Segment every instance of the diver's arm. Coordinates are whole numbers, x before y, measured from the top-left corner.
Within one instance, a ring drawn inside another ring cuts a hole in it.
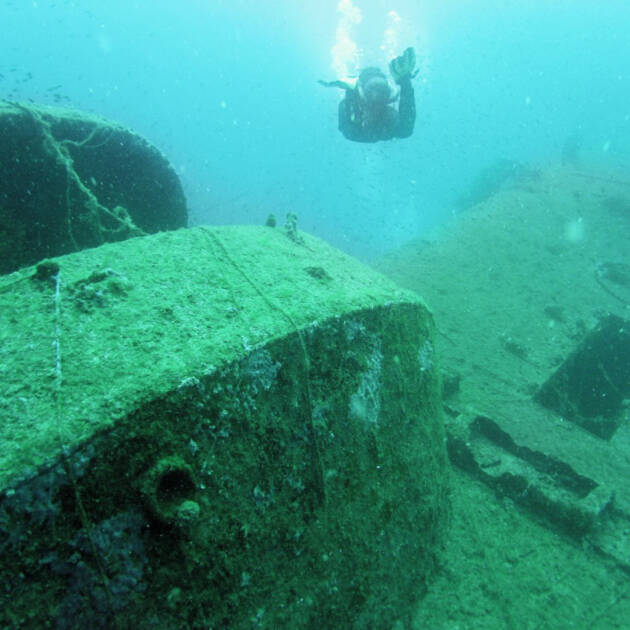
[[[316,81],[321,85],[325,87],[329,87],[340,88],[346,90],[353,90],[353,85],[346,81],[341,80],[327,81],[321,80]]]
[[[412,135],[415,123],[416,113],[414,89],[413,88],[410,77],[406,77],[399,81],[400,89],[400,96],[398,110],[398,127],[395,136],[401,138],[406,138]]]

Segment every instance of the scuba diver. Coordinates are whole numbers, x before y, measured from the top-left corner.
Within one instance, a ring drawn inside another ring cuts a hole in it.
[[[368,67],[361,71],[355,85],[341,80],[327,82],[319,80],[319,83],[327,87],[337,87],[345,90],[345,95],[339,106],[339,129],[344,137],[352,141],[373,143],[378,141],[409,137],[413,132],[416,114],[414,91],[411,81],[419,71],[415,69],[416,59],[414,48],[408,47],[400,57],[393,58],[389,65],[391,76],[400,87],[399,94],[393,89],[384,73],[376,67]]]

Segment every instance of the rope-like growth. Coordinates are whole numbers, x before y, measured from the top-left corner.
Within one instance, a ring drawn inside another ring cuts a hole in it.
[[[216,247],[218,247],[227,260],[271,309],[276,311],[287,320],[295,332],[299,341],[303,358],[303,365],[307,424],[311,439],[313,464],[315,471],[315,487],[320,505],[326,507],[327,502],[322,459],[313,419],[313,408],[310,384],[310,360],[302,332],[290,314],[269,298],[236,262],[230,255],[226,247],[220,239],[217,234],[205,227],[201,227]]]
[[[78,484],[70,459],[71,453],[63,438],[61,427],[63,374],[62,369],[61,330],[61,272],[57,271],[55,276],[54,303],[54,329],[55,335],[54,339],[55,357],[55,386],[54,391],[56,428],[60,447],[61,459],[65,472],[71,483],[80,521],[88,539],[91,551],[96,563],[111,611],[114,609],[109,581],[101,560],[101,556],[94,540],[92,524],[88,516],[82,501]]]
[[[91,189],[84,184],[74,168],[74,161],[67,146],[85,147],[95,136],[100,127],[95,126],[85,139],[80,142],[66,139],[61,141],[57,140],[53,134],[51,122],[47,120],[37,111],[20,104],[15,105],[33,119],[39,127],[43,135],[43,145],[45,150],[65,172],[67,180],[66,193],[66,201],[67,213],[66,217],[68,237],[76,250],[83,249],[77,242],[73,234],[72,225],[72,205],[71,194],[72,190],[77,190],[84,199],[83,205],[90,215],[95,233],[100,244],[106,241],[103,234],[135,236],[147,235],[144,231],[137,227],[126,209],[120,206],[110,209],[101,203]],[[102,222],[102,218],[106,217],[118,226],[114,229],[106,228]]]
[[[59,270],[55,276],[55,292],[54,296],[55,312],[55,341],[54,345],[55,349],[55,395],[57,419],[59,419],[59,403],[62,381],[61,356],[61,347],[60,340],[61,332],[60,328],[61,324],[61,318],[60,295],[61,275]],[[59,422],[57,426],[59,430]]]

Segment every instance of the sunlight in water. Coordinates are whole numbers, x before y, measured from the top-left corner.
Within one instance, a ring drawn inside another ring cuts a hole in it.
[[[338,18],[335,41],[331,49],[331,67],[338,78],[350,82],[357,77],[361,69],[366,63],[386,67],[390,60],[400,54],[404,48],[410,45],[414,45],[418,54],[418,64],[422,70],[426,64],[426,56],[420,45],[418,33],[412,30],[411,23],[394,10],[388,11],[383,17],[382,37],[379,43],[359,45],[360,39],[357,32],[360,24],[365,31],[364,14],[353,0],[339,0],[337,7]],[[382,19],[378,13],[370,16],[372,20]]]
[[[383,34],[383,40],[380,48],[385,54],[388,61],[399,54],[399,37],[402,24],[402,19],[396,11],[392,10],[387,13],[387,25]]]
[[[336,32],[336,40],[331,50],[332,62],[332,67],[337,77],[342,78],[348,78],[358,75],[360,52],[352,33],[354,26],[360,24],[363,18],[361,11],[357,6],[353,4],[353,0],[340,0],[337,7],[337,11],[339,14],[339,20]]]

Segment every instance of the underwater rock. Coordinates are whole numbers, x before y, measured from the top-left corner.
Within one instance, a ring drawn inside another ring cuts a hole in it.
[[[190,628],[368,628],[390,630],[397,621],[407,627],[434,569],[447,523],[447,465],[432,317],[419,297],[311,236],[252,226],[178,230],[106,245],[53,259],[55,273],[37,281],[35,267],[0,279],[0,408],[3,417],[0,433],[0,539],[0,627],[17,627],[28,617],[29,627]],[[110,282],[124,283],[124,290],[107,289]],[[84,286],[91,288],[87,308]]]
[[[2,102],[0,108],[0,275],[47,258],[135,236],[183,227],[187,224],[187,207],[180,181],[165,157],[145,139],[120,125],[93,115],[66,109]]]

